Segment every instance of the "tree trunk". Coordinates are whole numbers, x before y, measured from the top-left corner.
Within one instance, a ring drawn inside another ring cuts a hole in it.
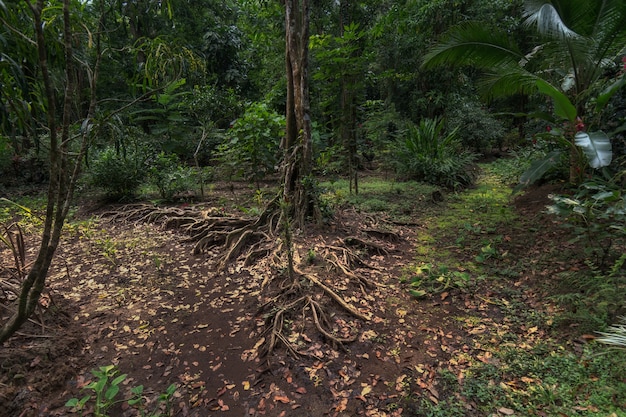
[[[39,251],[32,267],[21,285],[16,311],[0,329],[0,344],[11,337],[30,317],[38,304],[53,257],[59,243],[64,222],[68,213],[75,185],[80,169],[80,164],[86,148],[86,137],[84,137],[80,152],[69,161],[69,132],[72,97],[75,92],[75,78],[73,74],[69,0],[63,0],[64,45],[65,51],[65,92],[60,139],[56,127],[56,117],[55,94],[47,65],[46,42],[44,36],[41,15],[44,5],[44,0],[38,0],[36,4],[26,1],[32,11],[40,67],[48,105],[47,114],[47,121],[50,138],[50,179],[48,187],[46,214]]]
[[[310,17],[309,0],[285,0],[286,32],[286,65],[287,87],[286,124],[286,135],[282,143],[282,148],[284,153],[283,170],[283,195],[284,203],[289,207],[288,211],[292,220],[292,225],[297,228],[303,228],[308,218],[313,217],[315,221],[321,222],[321,216],[316,194],[314,189],[315,185],[312,176],[312,149],[308,73],[309,15]]]

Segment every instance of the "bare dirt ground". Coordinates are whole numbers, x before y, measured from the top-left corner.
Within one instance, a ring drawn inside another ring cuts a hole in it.
[[[460,378],[470,359],[490,362],[490,355],[479,342],[497,330],[539,336],[544,330],[505,326],[499,308],[489,300],[500,296],[492,286],[469,291],[451,290],[433,297],[415,299],[400,281],[406,266],[416,262],[417,231],[428,226],[420,213],[413,213],[413,220],[402,225],[347,208],[336,212],[331,226],[296,232],[293,239],[299,254],[298,265],[338,293],[369,320],[356,319],[316,287],[303,280],[302,286],[323,309],[328,324],[338,337],[356,336],[356,341],[340,345],[332,343],[317,330],[310,306],[285,317],[283,334],[293,351],[280,344],[270,356],[263,357],[267,310],[262,309],[282,287],[281,273],[262,262],[245,267],[236,262],[220,273],[215,270],[220,250],[194,255],[188,237],[175,229],[165,230],[154,224],[112,221],[106,215],[92,221],[93,210],[78,215],[68,231],[56,258],[40,314],[0,349],[0,416],[70,416],[63,404],[71,397],[81,397],[81,390],[92,378],[90,369],[114,363],[127,377],[124,390],[141,384],[146,387],[146,398],[151,402],[173,382],[179,387],[173,399],[173,413],[178,416],[417,416],[416,396],[436,403],[446,395],[437,384],[437,371],[445,367]],[[520,197],[515,204],[525,223],[535,225],[531,233],[528,227],[505,231],[508,259],[530,258],[541,251],[543,243],[562,239],[560,228],[542,213],[552,188],[537,188]],[[338,246],[347,235],[366,237],[381,249],[358,252],[365,263],[353,271],[375,285],[370,288],[352,280],[323,258],[324,248]],[[543,309],[537,275],[549,273],[529,267],[528,273],[511,279],[508,285],[524,289],[524,301],[530,309]],[[135,415],[133,410],[119,405],[110,410],[112,416]],[[221,210],[217,199],[197,206],[203,210]],[[377,228],[394,232],[386,236],[364,235],[364,231]],[[459,319],[470,313],[483,319],[471,326]],[[472,403],[465,404],[468,416],[476,415]],[[28,247],[31,257],[36,247],[32,241]],[[450,242],[437,242],[444,248]]]

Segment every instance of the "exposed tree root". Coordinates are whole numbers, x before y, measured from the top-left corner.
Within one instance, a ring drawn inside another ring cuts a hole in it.
[[[235,263],[253,269],[259,264],[266,271],[277,271],[273,274],[263,273],[263,282],[259,284],[266,292],[271,286],[277,294],[260,309],[265,312],[266,333],[263,350],[265,355],[271,355],[278,344],[283,345],[292,355],[307,355],[298,350],[284,334],[286,319],[298,316],[309,317],[309,322],[326,341],[337,347],[354,341],[358,338],[352,331],[349,336],[337,334],[325,309],[332,305],[358,320],[369,321],[369,316],[350,304],[342,294],[325,283],[318,277],[319,265],[314,273],[308,270],[298,251],[303,246],[301,241],[292,242],[292,235],[284,233],[284,229],[292,227],[284,219],[286,212],[276,197],[258,218],[248,218],[226,215],[211,208],[202,210],[192,206],[183,208],[161,208],[149,205],[131,205],[109,214],[111,219],[138,222],[153,222],[167,228],[180,230],[189,236],[184,240],[195,243],[192,251],[196,254],[218,247],[222,247],[223,255],[217,263],[218,272]],[[373,289],[382,285],[359,274],[356,269],[379,270],[364,260],[371,255],[388,256],[390,249],[386,242],[397,242],[401,236],[389,230],[380,230],[368,226],[360,236],[353,233],[331,245],[320,245],[316,247],[328,267],[347,278],[346,282],[355,284],[365,296]],[[328,305],[321,304],[325,298]],[[278,270],[288,271],[281,274]]]

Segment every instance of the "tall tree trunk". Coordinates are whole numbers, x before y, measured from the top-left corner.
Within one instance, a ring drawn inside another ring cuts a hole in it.
[[[312,149],[308,75],[309,18],[310,17],[309,0],[285,0],[286,32],[286,58],[287,90],[286,121],[286,135],[282,143],[282,148],[284,153],[283,178],[284,183],[283,196],[284,201],[289,207],[289,213],[292,219],[292,225],[297,228],[302,228],[309,217],[313,217],[315,221],[321,222],[321,216],[312,178]]]

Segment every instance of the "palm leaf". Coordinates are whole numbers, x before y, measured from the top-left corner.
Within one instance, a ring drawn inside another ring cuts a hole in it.
[[[511,42],[506,33],[494,31],[482,24],[475,22],[470,22],[455,27],[445,36],[444,40],[430,50],[424,58],[423,68],[432,68],[440,64],[471,65],[481,68],[491,69],[497,66],[516,67],[524,57],[515,44]]]
[[[579,36],[576,32],[572,31],[563,21],[553,4],[542,2],[527,2],[527,8],[525,14],[527,18],[525,22],[528,26],[536,25],[538,32],[548,36],[560,38],[574,38]]]
[[[577,113],[576,109],[567,96],[558,89],[544,80],[537,78],[536,80],[537,86],[540,92],[547,95],[553,99],[555,113],[559,116],[564,118],[572,122],[576,120]]]
[[[622,324],[617,324],[610,327],[607,332],[598,332],[603,336],[595,340],[602,343],[607,344],[624,349],[626,349],[626,317],[621,317]]]
[[[538,91],[537,82],[538,77],[519,67],[515,69],[494,68],[495,73],[485,75],[478,85],[481,90],[486,93],[485,95],[489,97],[498,97],[509,96],[515,94],[533,94]]]
[[[580,147],[588,158],[588,162],[591,167],[596,169],[607,166],[611,163],[612,157],[612,151],[610,139],[604,132],[599,131],[590,133],[584,132],[578,132],[575,136],[575,144]]]
[[[622,76],[609,86],[597,97],[596,104],[596,111],[602,110],[608,103],[615,93],[617,93],[620,89],[626,85],[626,76]]]
[[[542,159],[533,162],[528,170],[520,177],[519,184],[514,188],[513,193],[517,193],[523,188],[534,183],[542,177],[545,173],[558,164],[562,151],[556,150],[549,153]]]

